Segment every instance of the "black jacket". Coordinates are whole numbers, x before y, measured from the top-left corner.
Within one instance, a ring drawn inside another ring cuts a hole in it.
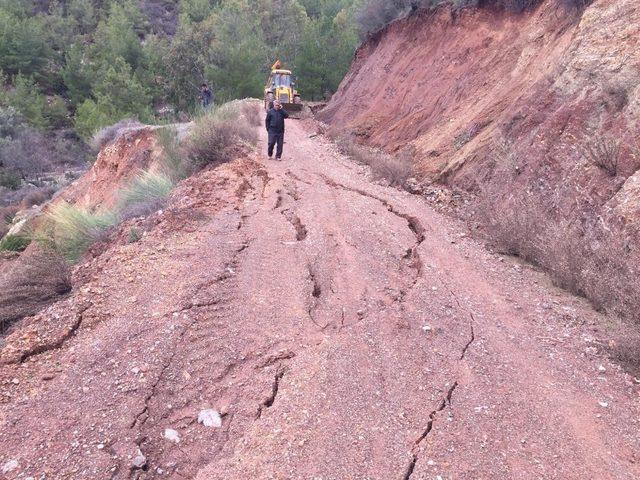
[[[268,132],[273,133],[284,133],[285,129],[285,119],[289,117],[289,114],[282,107],[279,111],[274,108],[271,108],[267,113],[265,121],[265,126]]]

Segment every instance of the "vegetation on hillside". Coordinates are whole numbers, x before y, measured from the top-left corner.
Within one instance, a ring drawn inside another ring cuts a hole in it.
[[[334,91],[349,65],[357,38],[352,12],[353,0],[121,0],[25,0],[20,2],[0,0],[0,67],[4,89],[0,104],[3,110],[12,107],[32,127],[45,130],[73,124],[83,138],[88,139],[97,129],[129,117],[145,122],[153,121],[160,110],[165,116],[180,111],[191,111],[196,107],[199,86],[203,81],[210,84],[218,101],[260,95],[269,67],[277,57],[296,72],[303,95],[308,98],[320,98],[327,91]]]
[[[147,122],[177,121],[197,110],[200,83],[206,82],[211,86],[217,104],[238,98],[259,97],[270,66],[277,57],[297,75],[299,88],[305,99],[318,99],[335,90],[349,66],[358,38],[354,12],[363,0],[20,0],[0,0],[0,205],[20,202],[24,193],[17,196],[10,193],[21,188],[48,185],[41,177],[48,172],[71,170],[73,165],[81,166],[91,157],[85,143],[100,129],[125,119]]]
[[[34,236],[71,262],[77,261],[91,245],[107,237],[111,228],[126,220],[136,217],[143,217],[164,207],[167,198],[178,182],[206,166],[230,161],[241,152],[254,148],[258,140],[256,128],[261,121],[259,102],[245,100],[229,102],[211,109],[196,119],[193,133],[182,143],[171,126],[155,130],[164,155],[152,169],[138,172],[126,186],[117,192],[119,200],[115,208],[108,210],[92,211],[60,201],[46,213],[46,221]],[[141,235],[130,233],[129,238],[130,243],[139,240]],[[23,246],[14,241],[10,245],[12,250]],[[4,214],[11,215],[12,211]]]

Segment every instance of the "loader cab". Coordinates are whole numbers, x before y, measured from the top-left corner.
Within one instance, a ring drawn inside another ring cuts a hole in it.
[[[274,73],[272,79],[272,87],[279,87],[277,88],[285,87],[285,88],[295,85],[290,74],[282,73]]]

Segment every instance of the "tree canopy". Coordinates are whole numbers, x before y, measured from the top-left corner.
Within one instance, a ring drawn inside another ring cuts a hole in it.
[[[65,109],[78,132],[86,139],[97,129],[127,116],[150,122],[158,111],[192,111],[197,107],[198,86],[205,81],[210,85],[218,102],[252,95],[260,97],[270,67],[276,58],[295,73],[303,99],[313,100],[335,90],[348,68],[358,41],[358,32],[354,21],[356,9],[361,0],[23,0],[0,0],[0,76],[3,80],[0,108],[14,108],[33,126],[41,129],[56,128]]]

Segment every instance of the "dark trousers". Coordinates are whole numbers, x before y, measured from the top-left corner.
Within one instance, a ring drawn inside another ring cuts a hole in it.
[[[268,132],[268,155],[270,158],[273,154],[274,147],[277,143],[276,158],[280,158],[282,156],[283,150],[284,137],[284,133]]]

